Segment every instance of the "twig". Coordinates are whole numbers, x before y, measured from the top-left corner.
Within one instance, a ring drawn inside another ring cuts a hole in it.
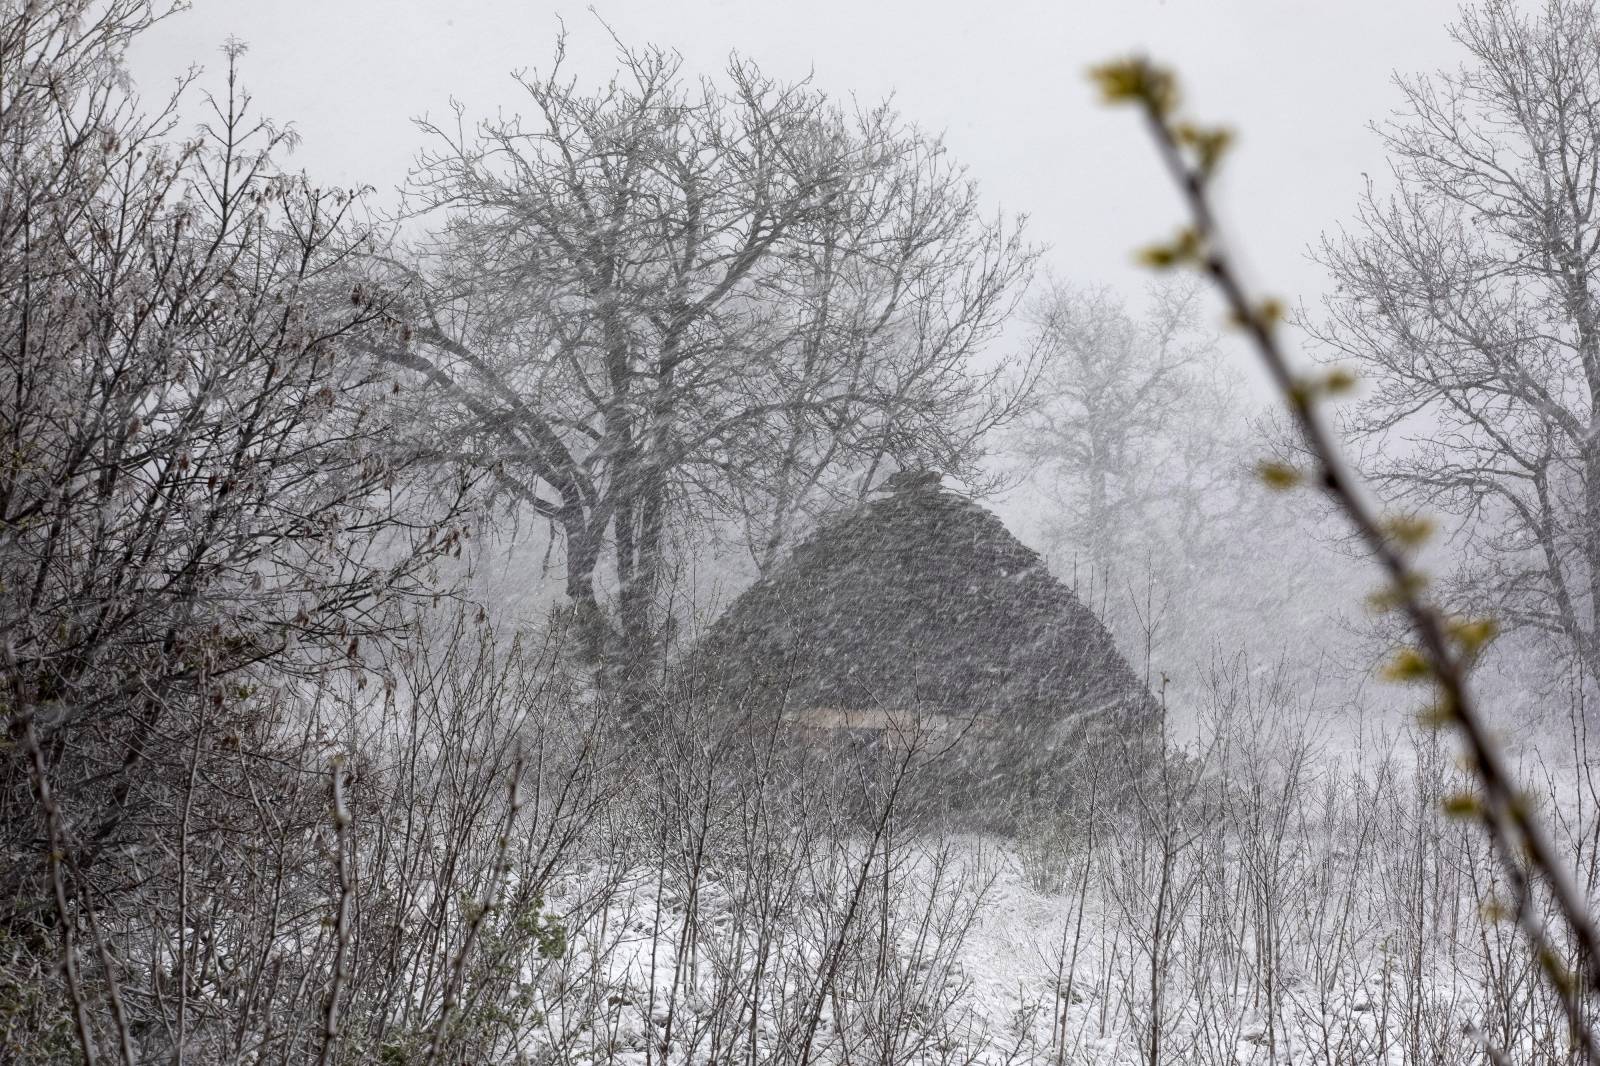
[[[75,1029],[86,1066],[95,1066],[96,1056],[87,1007],[77,961],[73,918],[70,912],[62,867],[66,857],[66,848],[56,800],[51,788],[45,760],[34,723],[33,706],[24,689],[13,643],[7,638],[4,649],[7,672],[11,676],[15,709],[13,731],[19,727],[28,754],[35,792],[45,821],[48,847],[47,866],[53,890],[54,900],[63,935],[63,967],[72,1004]]]
[[[339,1020],[340,1000],[346,975],[346,958],[350,939],[349,912],[352,884],[349,867],[348,828],[352,821],[344,794],[345,772],[342,760],[336,758],[331,770],[332,810],[337,856],[336,860],[340,889],[335,924],[335,946],[332,981],[325,1006],[322,1044],[318,1058],[318,1066],[327,1066],[339,1035]]]
[[[1515,880],[1527,888],[1517,857],[1521,854],[1545,885],[1575,944],[1590,990],[1600,989],[1600,938],[1583,902],[1517,787],[1467,686],[1467,674],[1476,653],[1494,632],[1488,625],[1453,625],[1422,594],[1423,576],[1408,560],[1406,550],[1420,541],[1418,525],[1384,522],[1367,502],[1315,407],[1320,396],[1344,386],[1347,380],[1308,381],[1295,375],[1275,329],[1282,312],[1276,302],[1251,298],[1225,250],[1209,193],[1209,181],[1229,141],[1225,130],[1196,127],[1175,117],[1178,92],[1173,74],[1140,57],[1099,67],[1093,73],[1108,102],[1139,105],[1164,163],[1187,203],[1192,223],[1173,244],[1148,250],[1144,259],[1154,267],[1193,266],[1204,272],[1221,294],[1235,322],[1245,332],[1287,405],[1316,469],[1315,484],[1345,516],[1388,578],[1387,601],[1405,615],[1420,647],[1414,652],[1403,652],[1389,672],[1398,679],[1431,679],[1441,697],[1430,721],[1454,728],[1466,745],[1484,800],[1452,811],[1478,815]],[[1590,1063],[1600,1063],[1595,1037],[1583,1023],[1571,976],[1564,971],[1542,925],[1525,901],[1517,909],[1518,922],[1532,943],[1542,970],[1560,996],[1575,1038]],[[1299,479],[1295,471],[1267,467],[1262,473],[1268,481],[1287,488]]]
[[[444,1048],[448,1026],[458,1004],[469,956],[479,936],[485,919],[498,903],[510,870],[509,845],[522,805],[520,786],[524,763],[523,753],[519,750],[514,756],[511,765],[507,812],[496,841],[496,862],[483,899],[474,901],[467,916],[466,934],[459,950],[451,961],[450,972],[444,984],[444,999],[439,1018],[430,1039],[424,1066],[432,1066]]]
[[[101,931],[94,907],[87,897],[90,886],[66,845],[59,802],[50,786],[43,753],[34,725],[32,707],[25,699],[11,644],[6,642],[6,657],[14,679],[14,692],[23,711],[23,734],[41,806],[45,814],[50,849],[49,862],[52,886],[66,939],[65,949],[70,991],[74,997],[75,1011],[86,1010],[81,988],[72,989],[75,967],[75,950],[64,904],[67,894],[61,866],[70,868],[77,886],[78,911],[88,926],[91,940],[102,968],[119,1057],[124,1066],[134,1066],[132,1038],[113,956]],[[90,1047],[84,1044],[86,1058],[92,1062]]]

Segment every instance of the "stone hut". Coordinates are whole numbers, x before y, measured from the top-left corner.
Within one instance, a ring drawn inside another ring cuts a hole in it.
[[[1119,652],[1105,627],[1074,593],[1049,574],[1040,556],[1014,538],[995,515],[960,494],[943,489],[936,473],[898,474],[878,497],[827,523],[765,578],[744,592],[711,627],[693,654],[713,698],[770,720],[774,714],[804,735],[848,734],[868,746],[908,735],[960,738],[961,787],[1012,796],[1038,792],[1037,784],[1083,758],[1146,751],[1156,733],[1158,706]]]

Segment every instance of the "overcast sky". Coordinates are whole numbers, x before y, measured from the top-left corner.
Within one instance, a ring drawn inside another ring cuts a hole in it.
[[[1195,118],[1229,121],[1241,138],[1224,190],[1254,274],[1281,295],[1315,297],[1322,281],[1305,248],[1351,211],[1365,172],[1382,173],[1383,153],[1367,125],[1397,104],[1391,74],[1456,65],[1458,52],[1445,31],[1457,7],[1443,0],[813,0],[602,0],[594,9],[630,44],[654,43],[681,51],[691,72],[716,72],[736,49],[776,76],[798,78],[810,73],[823,90],[872,102],[893,94],[903,114],[929,130],[940,131],[995,205],[1030,214],[1033,239],[1049,245],[1048,266],[1061,277],[1136,290],[1142,283],[1130,250],[1170,232],[1180,215],[1133,114],[1097,106],[1084,70],[1103,59],[1140,49],[1180,69]],[[264,112],[294,123],[305,140],[295,160],[321,182],[394,188],[402,179],[421,140],[410,119],[423,113],[444,114],[453,95],[477,115],[521,106],[509,70],[548,66],[560,18],[567,22],[571,70],[597,84],[613,67],[614,45],[586,4],[509,0],[196,0],[195,5],[141,40],[131,60],[141,86],[156,90],[192,62],[219,69],[218,45],[231,34],[249,43],[244,78]]]

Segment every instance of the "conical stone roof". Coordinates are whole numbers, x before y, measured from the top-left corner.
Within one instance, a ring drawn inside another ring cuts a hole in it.
[[[1152,729],[1156,707],[1097,617],[1072,592],[1049,574],[1041,557],[1014,538],[995,515],[930,478],[901,478],[898,489],[833,520],[800,546],[775,571],[743,593],[711,627],[693,656],[724,699],[778,711],[791,720],[869,726],[890,709],[954,721],[977,721],[985,732],[1048,732],[1058,737],[1128,736]]]

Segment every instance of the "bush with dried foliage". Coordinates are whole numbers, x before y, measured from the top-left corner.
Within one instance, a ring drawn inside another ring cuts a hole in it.
[[[0,387],[0,628],[5,664],[0,704],[8,728],[0,763],[0,919],[14,968],[59,951],[80,1009],[75,1028],[88,1043],[82,952],[92,942],[95,970],[108,979],[129,963],[102,934],[169,873],[187,883],[194,789],[243,757],[271,759],[285,741],[275,709],[293,680],[361,661],[370,641],[391,629],[396,598],[423,590],[426,565],[457,543],[472,481],[448,476],[442,487],[420,483],[401,401],[377,360],[352,354],[351,339],[390,329],[389,310],[359,269],[367,245],[353,193],[320,189],[277,165],[290,135],[251,113],[229,45],[226,91],[204,100],[210,115],[191,139],[176,135],[177,94],[152,116],[126,83],[120,53],[161,14],[142,0],[7,5],[0,23]],[[112,1013],[132,1018],[139,1004],[112,996]]]

